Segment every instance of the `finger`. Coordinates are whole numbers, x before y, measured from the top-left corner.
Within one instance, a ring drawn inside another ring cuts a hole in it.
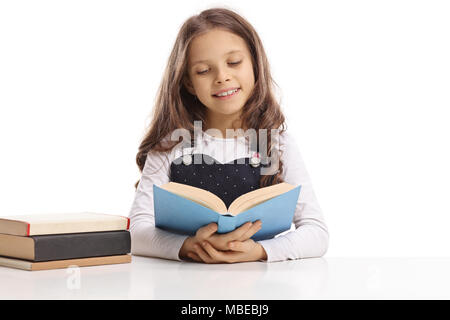
[[[240,241],[244,241],[248,239],[249,239],[260,230],[262,226],[262,222],[259,220],[258,220],[254,222],[250,228],[237,239],[236,240]]]
[[[239,239],[252,227],[253,223],[251,222],[246,222],[238,228],[233,231],[228,233],[224,235],[225,239],[227,242]]]
[[[215,234],[209,238],[205,238],[200,240],[206,240],[216,249],[224,251],[229,250],[228,243],[235,240],[247,240],[243,236],[248,230],[252,228],[253,222],[246,222],[235,230],[228,233],[222,234]]]
[[[211,223],[207,225],[198,229],[196,233],[196,237],[200,240],[203,240],[208,238],[213,234],[216,232],[218,227],[216,223]]]
[[[229,243],[229,249],[233,251],[246,252],[248,252],[252,250],[255,243],[253,240],[249,239],[245,241],[234,241]]]
[[[203,262],[207,263],[211,263],[215,262],[213,260],[208,254],[200,245],[196,244],[194,247],[195,252],[200,258]]]
[[[231,257],[223,252],[217,250],[208,242],[203,240],[202,245],[203,248],[211,258],[213,261],[218,262],[232,262],[232,259],[229,258]]]

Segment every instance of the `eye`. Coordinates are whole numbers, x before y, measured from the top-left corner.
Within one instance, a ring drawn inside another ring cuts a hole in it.
[[[243,61],[241,60],[239,61],[233,62],[229,62],[228,64],[233,66],[238,65]],[[196,72],[198,75],[202,75],[208,72],[210,70],[208,69],[205,70]]]

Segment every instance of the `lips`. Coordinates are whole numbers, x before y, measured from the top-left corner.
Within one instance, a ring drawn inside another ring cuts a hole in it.
[[[222,93],[224,94],[223,96],[217,95],[213,95],[214,98],[220,100],[227,100],[232,99],[237,95],[240,93],[241,89],[239,88],[234,90],[228,91],[229,94],[226,92]]]
[[[225,89],[219,91],[212,95],[215,96],[217,97],[219,94],[223,94],[221,93],[237,90],[241,88],[238,87],[233,87]]]

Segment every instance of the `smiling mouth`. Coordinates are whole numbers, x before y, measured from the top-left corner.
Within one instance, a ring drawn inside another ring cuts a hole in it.
[[[231,90],[227,92],[224,92],[218,95],[213,95],[213,97],[217,98],[222,100],[230,98],[234,96],[242,90],[240,88],[236,88],[238,89]]]

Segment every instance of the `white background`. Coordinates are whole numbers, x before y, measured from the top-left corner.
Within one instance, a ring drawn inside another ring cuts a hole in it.
[[[135,160],[137,150],[148,123],[157,88],[179,27],[188,17],[213,6],[224,6],[240,13],[255,27],[264,44],[290,131],[296,136],[330,231],[330,246],[327,256],[382,257],[450,257],[450,187],[449,115],[450,101],[450,3],[443,1],[166,1],[0,1],[0,216],[31,213],[91,211],[128,215],[134,196],[134,184],[140,176]]]

